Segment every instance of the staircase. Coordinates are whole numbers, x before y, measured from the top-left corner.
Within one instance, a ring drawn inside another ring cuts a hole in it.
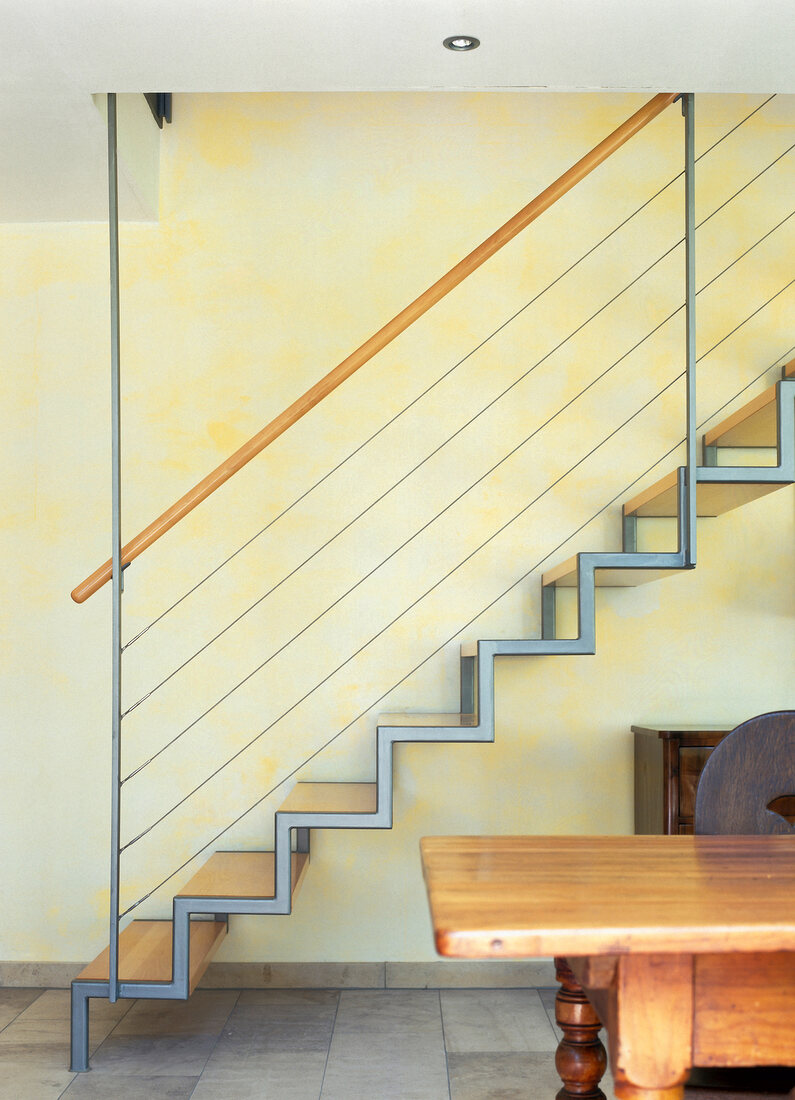
[[[401,742],[490,742],[494,740],[494,657],[595,653],[595,589],[640,585],[688,568],[684,528],[687,493],[685,467],[677,468],[623,505],[623,549],[619,552],[582,552],[548,571],[542,578],[542,637],[530,639],[482,640],[462,646],[460,660],[460,714],[383,714],[377,724],[375,782],[297,783],[275,814],[274,852],[215,852],[173,898],[173,920],[134,920],[119,936],[119,996],[185,1000],[192,992],[226,934],[230,917],[242,914],[290,914],[295,895],[309,866],[311,829],[384,829],[392,826],[394,744]],[[795,482],[795,358],[782,369],[782,379],[706,433],[703,439],[703,465],[697,467],[697,516],[711,518]],[[88,1069],[88,999],[110,996],[108,948],[78,975],[72,986],[72,1070]],[[676,529],[675,548],[663,551],[643,551],[643,520],[667,517]],[[750,466],[719,464],[741,448],[769,448],[775,464]],[[576,592],[576,634],[564,638],[561,605],[567,588]]]

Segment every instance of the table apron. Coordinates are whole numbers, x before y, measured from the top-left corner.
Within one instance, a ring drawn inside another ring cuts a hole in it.
[[[706,1066],[795,1065],[795,951],[791,952],[711,954],[696,955],[694,962],[694,1014],[693,1065]]]
[[[568,963],[608,1032],[610,1059],[619,1094],[630,1096],[633,1088],[670,1088],[682,1085],[691,1066],[713,1067],[795,1065],[795,952],[630,955],[569,958]]]

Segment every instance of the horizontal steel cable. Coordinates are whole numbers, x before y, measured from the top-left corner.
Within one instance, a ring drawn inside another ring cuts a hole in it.
[[[315,750],[251,805],[244,810],[154,887],[125,910],[120,917],[126,916],[155,893],[274,793],[321,753],[384,700],[387,696],[473,625],[480,618],[555,555],[597,518],[621,499],[680,447],[685,441],[684,436],[567,536],[471,618],[431,651],[417,664],[330,738]],[[779,364],[795,349],[795,344],[699,423],[698,430],[702,429],[734,401]],[[604,443],[624,427],[642,410],[639,409],[587,455],[557,479],[556,485]],[[648,407],[673,385],[685,375],[682,371],[642,407]],[[757,310],[700,357],[698,361],[702,360],[759,311]],[[262,731],[263,734],[290,712],[287,711]],[[447,579],[448,573],[439,583]],[[324,679],[313,690],[322,685]],[[553,485],[543,492],[551,490]]]
[[[262,528],[247,540],[128,641],[122,649],[127,649],[242,552],[329,478],[360,452],[455,371],[605,243],[685,174],[681,171],[609,232],[517,311],[391,418],[275,516]],[[696,158],[696,163],[708,155],[731,135],[739,129],[775,97],[774,93],[768,97]],[[329,543],[324,543],[316,552],[320,552]],[[362,512],[352,523],[361,518]],[[342,534],[346,527],[336,534]]]
[[[468,561],[483,549],[508,527],[524,514],[561,480],[638,415],[681,377],[681,373],[634,413],[621,425],[607,436],[582,459],[578,462],[489,537],[439,580],[417,598],[397,616],[323,678],[318,683],[198,784],[140,833],[121,847],[119,851],[124,851],[138,842],[252,746],[275,725],[295,709],[374,641],[384,633]],[[749,315],[729,333],[698,358],[697,362],[701,361],[735,332],[760,312],[794,283],[794,279]],[[669,316],[603,373],[601,377],[640,346],[655,332],[685,308],[683,303]],[[169,745],[160,750],[150,759],[156,759]],[[172,740],[171,744],[184,734],[185,730]],[[549,420],[553,419],[563,410],[558,410]],[[596,379],[585,388],[589,388],[600,379]],[[579,394],[566,405],[573,404]],[[130,775],[137,774],[140,768]],[[540,428],[532,434],[537,434]]]

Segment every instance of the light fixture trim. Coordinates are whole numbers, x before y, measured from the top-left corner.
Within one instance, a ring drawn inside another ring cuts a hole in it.
[[[480,44],[480,40],[474,36],[458,34],[445,38],[443,44],[445,48],[454,52],[468,52],[478,48]]]

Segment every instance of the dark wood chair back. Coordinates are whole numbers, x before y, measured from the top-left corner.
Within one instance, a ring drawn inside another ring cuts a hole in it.
[[[709,757],[698,782],[695,806],[695,834],[795,834],[795,825],[789,822],[795,812],[795,711],[769,713],[753,718],[737,727],[718,744]],[[795,1068],[766,1066],[725,1069],[693,1068],[685,1095],[690,1100],[708,1099],[720,1096],[745,1100],[764,1100],[771,1097],[795,1097]]]
[[[713,750],[702,772],[697,788],[695,810],[695,834],[780,834],[795,833],[795,826],[787,819],[795,808],[795,711],[779,711],[752,718],[736,728]]]

